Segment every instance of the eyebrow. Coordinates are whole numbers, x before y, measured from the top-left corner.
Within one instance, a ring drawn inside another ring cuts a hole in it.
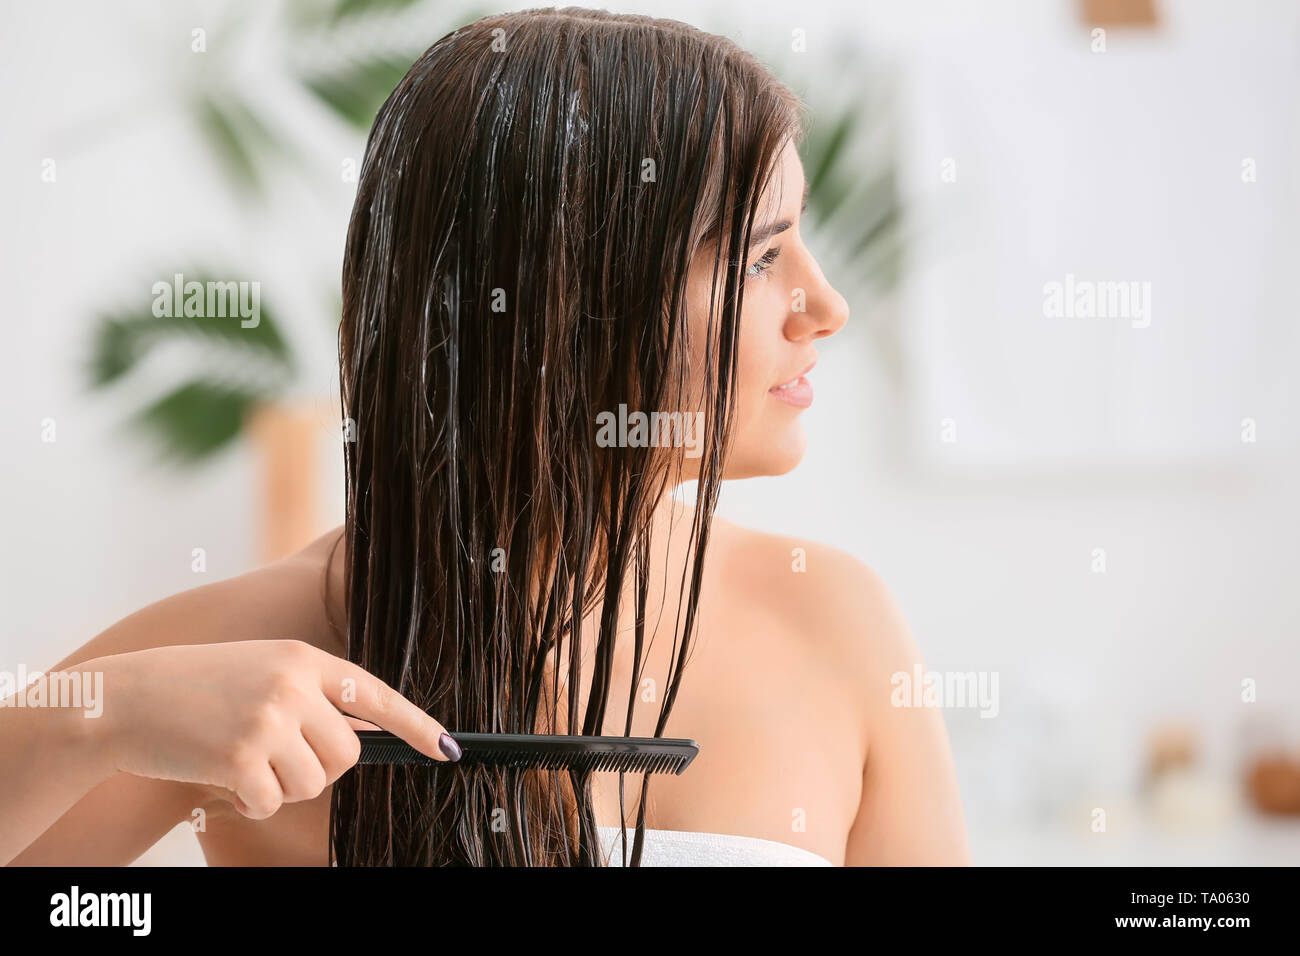
[[[751,249],[764,243],[770,238],[787,230],[791,227],[792,223],[789,219],[784,219],[751,233],[750,244]],[[801,215],[807,208],[810,189],[810,182],[805,179],[800,210]]]

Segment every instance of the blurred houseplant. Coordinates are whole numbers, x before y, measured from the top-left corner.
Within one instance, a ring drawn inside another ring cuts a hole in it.
[[[146,359],[161,348],[188,353],[189,377],[133,412],[128,422],[147,435],[168,462],[198,466],[244,436],[257,443],[264,468],[263,558],[270,560],[295,550],[318,532],[312,434],[338,409],[306,407],[287,398],[301,376],[301,363],[280,328],[271,295],[254,326],[200,308],[185,316],[158,317],[151,302],[136,301],[98,316],[88,366],[89,385],[97,390],[152,374]],[[814,120],[801,151],[810,186],[811,226],[839,261],[823,264],[853,301],[886,296],[895,288],[901,242],[892,135],[881,136],[881,111],[857,100],[832,113],[809,103]],[[284,43],[284,72],[326,111],[343,121],[362,144],[378,108],[428,43],[429,32],[411,29],[403,14],[437,5],[437,0],[302,0],[281,6],[278,26],[294,43]],[[237,202],[273,205],[277,197],[266,187],[269,169],[276,164],[302,165],[313,146],[291,140],[278,122],[228,82],[219,57],[193,81],[182,107],[223,172],[223,181]],[[896,370],[896,339],[882,309],[870,309],[867,327],[886,373]],[[237,51],[248,32],[249,17],[235,8],[212,51]],[[160,278],[182,273],[186,282],[228,279],[233,273],[200,260],[189,267],[159,270]],[[461,8],[455,15],[433,14],[445,22],[442,33],[496,10]],[[309,66],[296,63],[291,51],[303,45],[319,51]],[[779,75],[799,61],[779,55],[766,58]]]

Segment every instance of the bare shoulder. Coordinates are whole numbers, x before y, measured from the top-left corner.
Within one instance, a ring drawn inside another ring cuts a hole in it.
[[[911,675],[925,665],[899,607],[880,577],[864,563],[837,548],[797,538],[759,533],[719,521],[716,556],[724,587],[759,605],[763,614],[784,617],[783,633],[810,645],[812,652],[839,669],[837,677],[845,677],[862,722],[863,744],[862,782],[853,823],[847,838],[845,860],[849,865],[941,865],[970,863],[970,855],[952,754],[941,709],[897,704],[893,691],[899,674]],[[821,693],[843,684],[830,679],[822,685]]]
[[[342,610],[343,591],[341,529],[335,529],[293,555],[241,575],[174,594],[149,605],[115,623],[58,664],[65,667],[92,658],[162,646],[281,639],[300,640],[336,654],[343,653],[345,626]]]
[[[733,588],[749,602],[756,602],[765,614],[785,622],[787,631],[831,658],[873,689],[888,684],[889,675],[913,667],[920,655],[901,610],[882,578],[863,561],[836,547],[807,539],[759,532],[715,517],[709,557],[725,588]]]

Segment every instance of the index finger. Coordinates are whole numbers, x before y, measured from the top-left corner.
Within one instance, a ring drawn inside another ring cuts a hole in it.
[[[383,681],[351,662],[325,654],[330,659],[322,665],[321,691],[342,712],[371,723],[398,736],[422,753],[439,761],[447,761],[459,756],[459,749],[441,724]]]

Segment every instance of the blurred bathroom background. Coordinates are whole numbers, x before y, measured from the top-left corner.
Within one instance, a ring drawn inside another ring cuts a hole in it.
[[[1283,0],[1019,0],[646,2],[605,7],[680,19],[737,39],[807,98],[815,119],[803,157],[814,188],[805,237],[854,310],[847,330],[821,347],[805,463],[791,475],[728,485],[720,512],[753,527],[830,542],[871,564],[895,593],[932,672],[997,678],[997,707],[946,710],[975,858],[981,864],[1300,864],[1300,299],[1300,6]],[[369,118],[408,64],[439,35],[501,6],[403,0],[50,2],[9,6],[0,40],[4,104],[0,254],[12,340],[4,376],[0,669],[47,667],[127,613],[169,594],[243,572],[294,549],[342,520],[342,469],[335,354],[341,253]],[[151,315],[154,283],[185,279],[258,283],[258,327]],[[193,836],[180,826],[142,862],[202,863]]]

